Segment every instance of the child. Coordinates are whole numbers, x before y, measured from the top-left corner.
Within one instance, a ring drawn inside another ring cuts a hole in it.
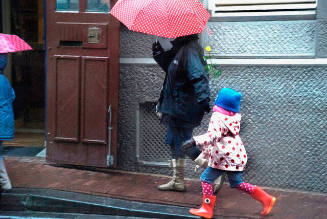
[[[204,171],[200,177],[202,185],[203,199],[203,203],[201,209],[190,209],[191,214],[207,218],[212,218],[213,214],[213,210],[216,200],[216,196],[213,195],[213,183],[217,177],[224,173],[228,176],[231,188],[236,188],[251,195],[255,199],[263,204],[263,210],[260,215],[268,215],[274,205],[276,198],[268,194],[258,186],[243,182],[242,176],[247,160],[247,154],[241,139],[239,135],[241,116],[239,113],[240,109],[241,93],[229,88],[223,88],[220,91],[215,101],[215,105],[213,108],[213,113],[211,117],[207,133],[199,136],[195,136],[192,140],[185,143],[183,147],[188,147],[193,144],[195,144],[202,147],[202,151],[204,158],[208,159],[208,166]]]

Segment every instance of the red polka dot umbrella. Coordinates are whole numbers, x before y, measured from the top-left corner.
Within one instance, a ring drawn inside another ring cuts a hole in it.
[[[176,37],[194,34],[201,33],[205,27],[210,15],[199,0],[119,0],[110,11],[110,13],[131,30],[148,34],[169,38],[176,38]]]
[[[18,52],[21,51],[28,50],[32,50],[32,48],[23,40],[17,36],[15,35],[4,34],[0,33],[0,53]]]

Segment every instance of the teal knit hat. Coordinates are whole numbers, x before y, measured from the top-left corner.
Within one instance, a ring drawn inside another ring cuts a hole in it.
[[[219,92],[214,104],[224,109],[229,111],[236,112],[236,113],[240,111],[240,104],[242,96],[242,94],[230,88],[222,88]]]

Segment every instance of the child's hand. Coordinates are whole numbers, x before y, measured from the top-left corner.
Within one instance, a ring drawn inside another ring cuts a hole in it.
[[[158,111],[159,106],[159,102],[156,106],[156,110],[155,108],[156,112],[156,114],[159,119],[163,118],[162,117],[162,113]]]
[[[181,147],[181,151],[185,153],[185,151],[189,148],[194,147],[192,146],[196,146],[195,140],[192,138],[188,140],[187,140],[183,143]]]
[[[194,173],[195,172],[197,172],[201,167],[199,165],[195,165]]]
[[[197,166],[204,168],[206,168],[208,165],[208,159],[206,159],[204,153],[202,153],[193,161],[195,162]]]

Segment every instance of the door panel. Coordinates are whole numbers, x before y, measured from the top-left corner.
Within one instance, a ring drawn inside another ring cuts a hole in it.
[[[79,71],[80,62],[80,58],[75,56],[67,56],[63,57],[59,56],[55,56],[56,64],[56,81],[54,82],[56,86],[55,97],[56,101],[55,108],[56,115],[55,120],[56,125],[55,130],[55,141],[79,142],[79,101],[80,97],[79,90],[80,69]]]
[[[82,24],[78,23],[66,22],[56,22],[55,26],[57,27],[58,31],[58,36],[56,36],[58,40],[57,41],[57,48],[61,49],[59,48],[66,46],[66,47],[71,46],[67,43],[70,42],[78,42],[79,44],[78,46],[82,46],[83,37],[83,33],[81,27]],[[76,47],[77,45],[77,44],[75,45]],[[55,34],[57,33],[52,33]]]
[[[68,1],[64,0],[47,0],[47,123],[47,161],[59,164],[67,164],[102,167],[116,167],[117,142],[119,70],[119,39],[120,23],[108,13],[107,6],[102,4],[91,5],[91,1],[83,0]],[[103,1],[110,2],[111,8],[117,0]],[[87,12],[86,7],[92,8],[92,13]],[[111,110],[109,116],[108,110],[109,106]]]
[[[90,143],[107,144],[107,119],[108,93],[109,89],[108,88],[108,59],[106,58],[87,57],[83,57],[83,70],[82,91],[83,89],[82,98],[83,101],[82,106],[83,130],[83,137],[82,141],[85,143]]]

